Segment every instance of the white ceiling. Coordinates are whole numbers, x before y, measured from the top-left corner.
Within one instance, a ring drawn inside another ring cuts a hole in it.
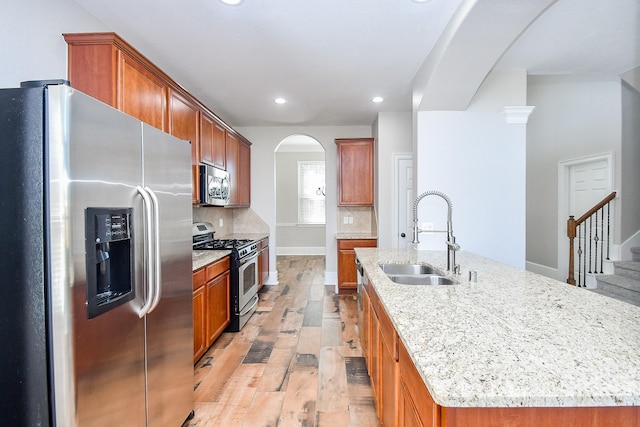
[[[343,125],[371,125],[378,111],[411,111],[411,92],[413,78],[459,6],[474,0],[434,0],[420,4],[406,0],[246,0],[240,6],[225,6],[217,0],[74,0],[149,58],[232,126]],[[559,0],[529,27],[498,62],[497,68],[527,69],[531,74],[591,74],[618,75],[640,66],[640,0]],[[289,100],[283,106],[272,102],[279,95]],[[375,104],[370,101],[373,96],[385,97],[384,103]],[[468,47],[481,52],[483,45]],[[460,67],[466,66],[462,57]]]

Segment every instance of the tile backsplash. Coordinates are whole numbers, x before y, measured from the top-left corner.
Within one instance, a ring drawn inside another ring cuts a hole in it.
[[[352,207],[339,207],[338,210],[337,233],[377,233],[377,222],[374,207],[364,207],[354,206]]]
[[[269,233],[269,227],[251,208],[234,208],[212,207],[193,207],[193,222],[210,222],[214,226],[216,238],[227,236],[234,233]]]

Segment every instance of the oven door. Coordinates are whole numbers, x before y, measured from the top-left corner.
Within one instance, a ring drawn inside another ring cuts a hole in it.
[[[239,273],[238,277],[239,279],[239,312],[242,313],[247,305],[253,301],[255,296],[257,296],[258,288],[258,254],[255,253],[240,260]]]

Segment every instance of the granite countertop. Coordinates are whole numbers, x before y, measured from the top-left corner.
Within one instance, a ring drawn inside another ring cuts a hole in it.
[[[416,286],[394,284],[379,267],[378,263],[385,262],[429,264],[445,273],[446,267],[446,252],[393,249],[355,249],[357,256],[436,403],[446,407],[481,407],[640,406],[640,307],[629,304],[463,251],[457,252],[457,261],[461,266],[462,275],[452,276],[461,284],[450,286]],[[469,270],[477,271],[477,283],[467,282]]]
[[[215,262],[229,255],[232,252],[229,250],[194,250],[192,253],[192,271],[194,272],[201,268],[205,267],[207,265]]]
[[[377,239],[377,234],[373,233],[357,232],[343,232],[341,233],[337,233],[336,235],[336,239],[339,240],[349,240],[370,239]]]
[[[195,271],[209,264],[217,261],[229,255],[232,252],[229,250],[194,250],[192,253],[192,271]],[[257,241],[269,237],[269,233],[235,233],[230,235],[220,236],[216,236],[216,239],[249,239]]]

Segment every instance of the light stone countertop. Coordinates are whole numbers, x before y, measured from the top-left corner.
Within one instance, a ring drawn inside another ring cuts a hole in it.
[[[393,249],[355,249],[357,256],[436,403],[446,407],[640,406],[640,307],[629,304],[463,251],[456,253],[462,274],[455,277],[461,284],[449,286],[422,286],[394,284],[377,265],[383,262],[430,264],[445,273],[446,267],[446,252]],[[477,283],[467,282],[469,269],[477,271]]]
[[[371,239],[377,239],[377,235],[375,233],[355,232],[343,232],[339,233],[336,233],[336,240],[350,240]]]
[[[209,264],[217,261],[229,255],[232,252],[229,250],[194,250],[192,253],[192,271],[194,272],[203,267]]]

